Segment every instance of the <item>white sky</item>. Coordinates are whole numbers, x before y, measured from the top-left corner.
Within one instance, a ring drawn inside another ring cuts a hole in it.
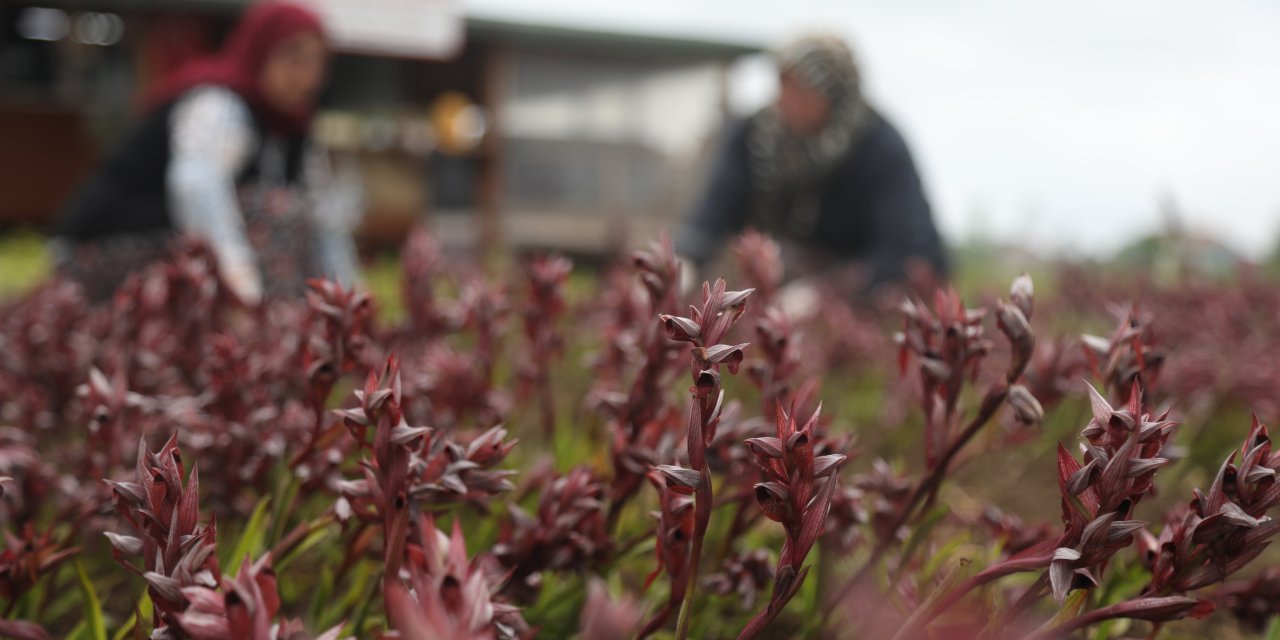
[[[826,0],[647,0],[640,2],[585,0],[468,0],[470,14],[598,28],[773,44],[814,27],[847,35],[861,61],[870,98],[901,128],[915,154],[944,233],[956,241],[976,232],[1007,240],[1023,240],[1040,249],[1093,254],[1108,251],[1160,226],[1159,201],[1172,196],[1190,228],[1211,233],[1255,258],[1270,250],[1280,235],[1280,1],[1248,0],[1214,3],[1175,0],[1089,0],[1053,3],[1006,0],[907,0],[874,2]],[[773,86],[766,67],[755,63],[736,75],[734,94],[739,105],[767,101]]]

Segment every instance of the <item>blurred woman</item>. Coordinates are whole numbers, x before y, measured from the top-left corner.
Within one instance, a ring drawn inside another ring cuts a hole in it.
[[[924,265],[939,275],[945,274],[948,262],[908,147],[896,129],[866,102],[853,56],[844,41],[827,35],[801,38],[777,54],[781,86],[777,101],[730,129],[702,199],[677,238],[677,252],[700,267],[713,258],[728,235],[750,226],[770,234],[780,241],[788,279],[809,278],[836,280],[849,296],[883,284],[905,280],[912,264]]]
[[[337,189],[326,154],[307,142],[312,114],[326,75],[329,52],[321,20],[307,8],[271,1],[249,8],[216,56],[189,64],[165,81],[150,98],[147,115],[111,154],[65,208],[56,229],[60,271],[84,284],[91,298],[104,299],[131,272],[164,255],[174,235],[190,233],[207,241],[215,253],[222,278],[236,296],[251,305],[266,295],[300,295],[308,277],[322,275],[350,283],[357,275],[350,231],[358,217],[358,189]]]

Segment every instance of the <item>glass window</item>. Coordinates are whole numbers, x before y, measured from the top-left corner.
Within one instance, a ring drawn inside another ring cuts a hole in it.
[[[690,188],[699,155],[720,124],[722,69],[718,63],[653,63],[518,51],[512,55],[505,98],[500,107],[506,168],[503,173],[507,207],[513,211],[532,210],[574,213],[646,215],[668,213],[682,201]]]

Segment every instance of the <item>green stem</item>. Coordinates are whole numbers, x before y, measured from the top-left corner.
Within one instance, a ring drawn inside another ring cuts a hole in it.
[[[691,622],[694,595],[697,591],[700,563],[704,539],[710,518],[712,491],[710,471],[704,462],[701,472],[701,485],[695,505],[695,522],[688,569],[689,573],[684,596],[678,618],[676,640],[686,640]]]
[[[701,556],[702,542],[701,537],[695,537],[692,546],[692,552],[690,562],[689,578],[679,614],[676,635],[676,640],[685,640],[688,636],[692,613],[692,606],[699,572],[697,559]]]
[[[890,527],[886,536],[880,539],[865,563],[837,592],[834,601],[839,602],[867,578],[895,540],[897,531],[911,520],[917,509],[926,498],[931,502],[946,476],[951,463],[960,451],[995,414],[1008,395],[1008,385],[1001,385],[989,391],[977,414],[970,422],[965,429],[950,445],[931,472],[915,487]]]

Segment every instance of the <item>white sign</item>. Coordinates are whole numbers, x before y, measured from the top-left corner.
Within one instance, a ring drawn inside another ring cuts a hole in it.
[[[464,39],[464,9],[462,0],[309,0],[324,18],[326,28],[336,48],[343,51],[397,56],[448,59],[460,53]]]

